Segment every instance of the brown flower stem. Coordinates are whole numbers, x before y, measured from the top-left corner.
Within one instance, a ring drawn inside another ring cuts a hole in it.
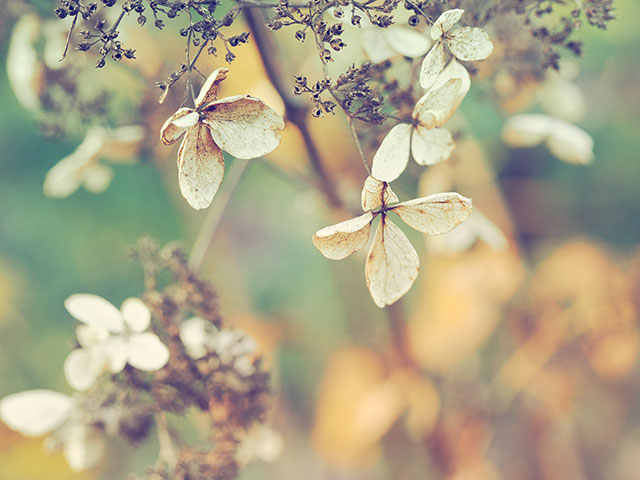
[[[293,94],[290,87],[285,80],[282,64],[279,59],[274,41],[266,29],[262,12],[255,9],[245,8],[244,13],[248,26],[260,54],[269,79],[281,97],[285,106],[287,120],[296,126],[301,133],[309,158],[312,168],[318,179],[318,188],[325,196],[330,205],[335,208],[344,208],[344,203],[336,191],[334,182],[330,179],[321,157],[318,147],[309,130],[307,123],[309,108],[307,104]]]
[[[225,180],[216,196],[216,200],[210,208],[193,245],[189,259],[189,266],[196,272],[201,268],[208,252],[212,245],[215,234],[223,217],[224,213],[232,195],[237,187],[248,164],[247,160],[236,159],[231,166],[225,176]]]

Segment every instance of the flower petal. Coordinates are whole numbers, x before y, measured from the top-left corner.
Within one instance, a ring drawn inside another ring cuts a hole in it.
[[[212,72],[203,85],[195,101],[196,108],[202,105],[205,105],[217,99],[217,93],[220,82],[226,79],[226,74],[228,73],[228,69],[224,68],[219,68]]]
[[[181,323],[179,329],[179,335],[182,342],[188,355],[195,359],[205,356],[207,352],[206,345],[207,336],[205,320],[200,317],[193,317]]]
[[[413,118],[417,119],[422,126],[426,128],[432,128],[443,125],[448,120],[455,110],[454,104],[458,102],[459,92],[462,86],[462,79],[457,78],[453,78],[437,88],[433,87],[417,101],[412,114]]]
[[[261,100],[247,95],[240,95],[223,99],[213,103],[205,110],[205,123],[211,127],[211,135],[216,143],[224,151],[237,158],[244,159],[251,159],[263,156],[274,150],[280,143],[280,132],[284,127],[284,122],[280,115]]]
[[[368,176],[364,183],[363,189],[361,195],[361,204],[364,211],[371,211],[390,204],[397,203],[399,200],[388,184],[377,179],[371,176]]]
[[[76,337],[79,344],[83,347],[89,347],[99,345],[104,343],[108,340],[110,335],[108,330],[104,326],[98,325],[83,325],[76,326]]]
[[[445,66],[445,54],[443,42],[440,40],[435,43],[429,52],[425,57],[421,65],[420,76],[420,84],[422,88],[427,89],[431,87]]]
[[[121,313],[116,307],[106,300],[96,295],[90,294],[74,294],[67,298],[64,303],[66,309],[76,319],[88,325],[96,325],[101,326],[112,332],[117,333],[122,332],[124,328],[124,324]]]
[[[163,144],[168,145],[175,143],[185,132],[189,128],[194,126],[198,121],[198,114],[190,108],[183,107],[178,110],[170,117],[165,122],[161,129],[161,140]]]
[[[76,390],[81,391],[86,391],[93,385],[98,377],[106,366],[103,357],[98,354],[98,349],[93,349],[80,348],[70,352],[64,363],[64,371],[65,377],[70,386]]]
[[[393,26],[382,30],[381,32],[389,46],[396,52],[405,57],[413,58],[420,57],[426,54],[430,46],[430,42],[426,36],[421,33],[406,27],[398,26]]]
[[[374,63],[380,63],[397,55],[388,42],[381,28],[372,25],[371,27],[363,28],[361,33],[362,39],[362,47],[367,57]]]
[[[81,182],[81,170],[87,163],[90,159],[76,153],[74,153],[61,160],[48,171],[45,177],[43,188],[44,194],[49,197],[56,198],[63,198],[68,196],[75,192],[80,186]]]
[[[593,152],[594,141],[588,133],[576,126],[563,120],[556,119],[555,125],[546,141],[547,145],[552,153],[559,159],[568,163],[581,165],[591,163],[594,157]]]
[[[419,259],[417,253],[404,233],[392,222],[386,217],[384,217],[379,225],[366,261],[365,272],[366,282],[376,306],[382,308],[395,302],[407,292],[417,277],[419,270]]]
[[[531,147],[540,144],[551,132],[554,126],[554,121],[553,117],[537,114],[525,114],[521,115],[515,115],[507,119],[501,134],[502,139],[505,144],[512,147]]]
[[[423,233],[432,234],[442,234],[450,231],[469,217],[472,210],[472,200],[454,192],[435,194],[401,203],[391,208],[407,225]]]
[[[140,125],[130,125],[117,128],[110,131],[107,136],[99,155],[112,161],[122,161],[130,159],[138,154],[141,144],[144,139],[145,129]]]
[[[80,423],[76,423],[71,425],[62,432],[62,440],[64,447],[64,455],[71,469],[76,472],[90,469],[94,467],[103,456],[104,448],[104,443],[102,439],[92,431],[90,426]]]
[[[367,243],[370,232],[370,225],[374,215],[370,212],[346,221],[330,226],[324,228],[316,232],[313,237],[313,242],[316,247],[326,258],[337,260],[345,258],[363,247]]]
[[[411,130],[411,125],[405,124],[398,124],[392,128],[382,142],[373,159],[372,164],[372,176],[380,181],[390,182],[399,177],[405,169],[409,159]]]
[[[413,158],[418,164],[423,166],[435,164],[448,159],[451,155],[455,147],[455,143],[449,130],[439,128],[427,129],[419,125],[413,131],[411,142],[411,150]]]
[[[448,35],[447,44],[452,53],[459,59],[465,61],[473,61],[486,59],[493,51],[494,47],[487,33],[482,29],[475,27],[463,27],[452,32]]]
[[[222,181],[224,173],[224,161],[222,152],[211,137],[210,130],[206,125],[200,123],[188,130],[180,146],[178,154],[179,185],[182,194],[193,209],[202,209],[208,207],[211,203]]]
[[[109,167],[96,162],[94,164],[89,166],[82,171],[82,178],[85,188],[92,193],[101,193],[107,189],[111,182],[114,175],[113,170]]]
[[[73,400],[68,396],[57,392],[46,390],[29,390],[4,397],[0,402],[0,419],[10,428],[27,436],[41,436],[54,430],[66,421],[73,407]]]
[[[451,29],[460,19],[464,13],[464,9],[452,9],[442,13],[434,23],[431,28],[431,36],[434,41],[442,37],[443,34]]]
[[[109,341],[102,345],[99,350],[107,365],[109,370],[113,374],[117,374],[123,370],[128,360],[128,345],[124,338],[120,336],[114,336],[109,339]]]
[[[453,58],[438,77],[432,87],[434,90],[444,86],[452,79],[460,79],[461,83],[454,97],[449,98],[447,102],[439,102],[442,108],[431,107],[428,118],[425,120],[425,124],[432,118],[433,126],[440,126],[445,124],[455,112],[470,89],[471,81],[469,74],[465,67],[458,62]],[[422,123],[422,117],[419,118]]]
[[[138,298],[134,298],[132,297],[125,300],[121,306],[121,312],[125,322],[130,331],[140,333],[146,330],[149,326],[151,318],[151,312],[145,303]]]
[[[146,371],[157,371],[166,365],[169,359],[169,350],[163,342],[154,334],[150,332],[132,335],[129,340],[128,351],[128,363],[138,369]]]

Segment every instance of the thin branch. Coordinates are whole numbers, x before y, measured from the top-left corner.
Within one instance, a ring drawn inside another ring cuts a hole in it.
[[[68,32],[62,56],[59,60],[59,62],[62,62],[65,58],[67,54],[72,34],[74,29],[77,22],[78,17],[79,13],[74,16],[74,18],[72,24]]]

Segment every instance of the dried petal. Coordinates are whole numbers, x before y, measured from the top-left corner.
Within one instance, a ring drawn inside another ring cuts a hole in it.
[[[447,233],[468,218],[472,210],[472,203],[470,199],[453,192],[435,194],[401,203],[390,209],[395,213],[408,225],[421,232],[433,235]]]
[[[412,155],[417,164],[424,166],[435,164],[448,159],[451,155],[455,147],[455,144],[449,130],[439,128],[427,129],[419,125],[412,132],[411,147]]]
[[[150,332],[132,335],[129,340],[129,344],[128,363],[138,369],[145,371],[156,371],[165,366],[169,359],[169,349],[160,340],[156,335]]]
[[[443,12],[440,16],[434,23],[431,28],[431,36],[434,41],[442,37],[444,33],[448,31],[459,21],[465,11],[461,9],[453,9]]]
[[[208,208],[222,181],[224,173],[224,161],[222,151],[212,139],[209,128],[205,125],[200,123],[188,130],[180,146],[178,154],[179,186],[182,194],[191,206],[195,209]]]
[[[111,332],[118,333],[123,331],[124,327],[124,323],[120,312],[116,307],[106,300],[96,295],[90,294],[74,294],[66,299],[64,303],[66,309],[76,319],[88,325],[96,325],[104,327]]]
[[[280,132],[284,127],[284,121],[275,111],[261,100],[247,95],[241,95],[223,99],[213,103],[204,110],[205,117],[204,122],[211,127],[211,135],[218,146],[233,156],[242,159],[250,159],[260,157],[273,151],[280,143]]]
[[[354,218],[322,229],[316,232],[313,237],[313,242],[316,247],[326,258],[337,260],[345,258],[363,247],[368,242],[370,231],[370,225],[374,217],[370,211],[364,214]]]
[[[572,164],[587,164],[593,162],[593,150],[594,142],[591,136],[583,130],[572,124],[559,119],[555,119],[554,127],[546,142],[551,152],[559,159]]]
[[[392,304],[404,295],[410,288],[417,277],[419,270],[419,259],[417,253],[404,233],[392,222],[386,217],[384,217],[379,225],[366,261],[365,272],[366,281],[372,297],[376,305],[381,308]]]
[[[465,61],[473,61],[486,59],[493,51],[493,44],[490,39],[488,34],[482,29],[475,27],[464,27],[451,32],[447,37],[447,44],[452,53],[459,59]]]
[[[112,181],[114,174],[113,169],[96,162],[92,165],[88,166],[82,170],[82,180],[87,191],[97,194],[106,190]]]
[[[168,118],[161,129],[161,140],[163,144],[168,145],[175,143],[185,132],[189,128],[195,125],[198,121],[198,114],[190,108],[183,107],[176,111],[172,116]]]
[[[421,57],[429,51],[430,44],[429,40],[423,34],[406,27],[394,26],[381,30],[384,37],[393,50],[403,56],[411,58]]]
[[[86,164],[88,158],[74,153],[62,159],[48,171],[45,177],[43,188],[44,194],[49,197],[58,198],[63,198],[68,196],[75,192],[80,186],[81,180],[79,172]]]
[[[444,125],[451,117],[457,109],[470,89],[471,81],[469,74],[465,67],[458,62],[454,58],[449,63],[445,69],[440,74],[432,87],[434,90],[446,84],[452,79],[460,79],[461,83],[454,98],[449,100],[449,102],[441,109],[432,108],[428,113],[433,117],[433,125],[438,126]],[[425,125],[428,125],[429,117],[425,121]]]
[[[445,65],[445,54],[443,42],[440,40],[435,43],[429,52],[425,57],[421,65],[420,76],[420,84],[422,88],[427,89],[431,87],[444,67]]]
[[[361,204],[364,211],[371,211],[379,208],[385,205],[397,203],[399,200],[389,185],[385,182],[380,181],[369,175],[365,181],[361,195]]]
[[[229,69],[223,68],[219,68],[212,72],[203,85],[195,101],[196,109],[217,99],[218,85],[225,79]]]
[[[550,133],[553,127],[553,118],[545,115],[533,114],[524,114],[522,115],[514,115],[507,120],[502,130],[501,136],[504,143],[509,146],[514,147],[531,147],[540,144]]]
[[[130,125],[121,127],[114,129],[107,133],[101,149],[99,153],[101,157],[107,158],[112,162],[117,161],[118,163],[123,161],[128,160],[137,155],[144,137],[145,131],[143,127],[139,125]]]
[[[412,116],[420,122],[425,128],[432,128],[436,126],[441,126],[444,122],[435,117],[435,112],[446,110],[452,114],[454,110],[452,106],[458,101],[460,88],[462,87],[463,79],[455,78],[451,78],[445,83],[437,88],[433,88],[420,98],[416,104]]]
[[[398,124],[391,129],[385,138],[374,156],[372,164],[372,176],[381,181],[390,182],[398,178],[405,169],[409,159],[410,141],[412,126],[405,124]]]
[[[29,390],[4,397],[0,402],[0,419],[10,428],[27,436],[39,436],[53,431],[66,421],[71,411],[73,403],[72,399],[64,394],[47,390]]]
[[[362,43],[363,49],[368,58],[374,63],[380,63],[397,55],[396,53],[388,42],[383,33],[381,28],[373,26],[362,29]]]

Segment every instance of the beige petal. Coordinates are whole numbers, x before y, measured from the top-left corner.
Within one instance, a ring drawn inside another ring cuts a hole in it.
[[[445,83],[437,88],[433,88],[419,99],[414,108],[413,114],[413,118],[417,119],[421,124],[427,128],[431,128],[442,125],[442,122],[437,119],[435,113],[443,110],[450,111],[455,110],[451,107],[458,101],[459,96],[459,92],[462,86],[462,79],[456,78],[451,78]]]
[[[143,127],[139,125],[131,125],[117,128],[112,130],[107,133],[106,138],[99,153],[100,156],[108,159],[112,162],[117,161],[121,162],[130,159],[138,154],[141,145],[144,138],[145,131]]]
[[[445,54],[443,42],[440,40],[435,43],[429,52],[425,57],[421,65],[420,76],[420,84],[422,88],[427,89],[433,85],[441,71],[442,71],[445,65]]]
[[[464,27],[451,32],[447,37],[447,44],[452,53],[459,59],[465,61],[471,61],[482,60],[490,56],[493,51],[493,44],[485,31],[476,27]]]
[[[461,9],[453,9],[443,12],[437,20],[436,20],[431,28],[431,36],[434,41],[442,37],[444,33],[448,31],[459,21],[465,11]]]
[[[280,144],[280,132],[284,127],[284,122],[281,116],[261,100],[247,95],[240,95],[223,99],[213,103],[205,109],[205,123],[211,127],[211,134],[214,140],[219,147],[233,156],[242,159],[251,159],[263,156],[274,150]]]
[[[345,258],[363,247],[367,242],[369,238],[371,222],[375,216],[370,212],[364,214],[354,218],[322,229],[316,232],[313,237],[313,242],[316,247],[326,258],[337,260]]]
[[[86,189],[87,190],[92,193],[101,193],[107,189],[113,178],[114,174],[113,169],[105,165],[95,162],[95,163],[86,167],[82,172],[82,180]]]
[[[399,215],[403,221],[413,228],[423,233],[432,234],[443,234],[450,231],[468,218],[472,210],[472,200],[454,192],[436,194],[400,203],[390,210]]]
[[[380,181],[369,175],[365,181],[361,195],[361,204],[364,211],[371,211],[390,204],[397,203],[399,200],[389,185],[385,182]]]
[[[372,163],[372,176],[381,181],[390,182],[398,178],[405,169],[409,159],[411,130],[411,125],[405,124],[398,124],[392,128],[384,139],[379,148],[374,156]]]
[[[583,130],[576,126],[563,120],[556,119],[555,123],[550,135],[547,139],[547,145],[552,153],[559,159],[568,163],[581,165],[590,163],[594,160],[593,151],[594,142],[591,136]]]
[[[433,126],[442,126],[450,119],[457,109],[470,89],[471,81],[469,74],[465,67],[458,62],[453,58],[449,63],[445,69],[440,74],[433,85],[432,89],[437,89],[446,84],[452,79],[460,79],[461,83],[454,98],[450,100],[443,108],[438,109],[432,108],[425,119],[425,125],[429,125],[430,118],[432,118]],[[422,116],[420,120],[422,124]]]
[[[161,140],[163,144],[168,145],[175,143],[184,133],[189,128],[195,125],[198,121],[198,115],[194,110],[184,107],[176,111],[172,116],[168,118],[161,129]]]
[[[218,85],[225,79],[229,69],[223,68],[219,68],[212,72],[203,85],[195,101],[196,109],[217,99]]]
[[[531,147],[540,144],[551,132],[554,125],[554,118],[545,115],[535,114],[525,114],[521,115],[515,115],[507,119],[501,134],[502,139],[505,144],[512,147]]]
[[[201,122],[188,130],[180,146],[178,154],[179,185],[181,192],[190,205],[195,209],[207,208],[210,204],[222,181],[224,173],[224,163],[222,151],[212,139],[209,128]]]
[[[411,58],[421,57],[426,54],[430,46],[430,42],[425,35],[410,28],[399,26],[393,26],[382,30],[382,33],[388,44],[393,50],[403,56]]]
[[[69,196],[79,188],[81,184],[81,171],[87,164],[91,160],[74,152],[61,160],[47,172],[44,182],[43,189],[45,195],[54,198],[63,198]]]
[[[396,53],[386,39],[381,28],[374,26],[366,28],[364,28],[361,33],[362,39],[362,47],[367,57],[374,63],[380,63],[395,56]]]
[[[417,164],[424,166],[435,164],[448,159],[451,155],[455,147],[455,143],[449,130],[439,128],[427,129],[419,125],[412,133],[411,146],[412,155]]]
[[[383,216],[382,220],[378,227],[366,261],[365,272],[366,281],[372,297],[376,305],[381,308],[392,304],[404,295],[410,288],[417,277],[419,270],[419,259],[417,253],[404,233],[387,217]]]

